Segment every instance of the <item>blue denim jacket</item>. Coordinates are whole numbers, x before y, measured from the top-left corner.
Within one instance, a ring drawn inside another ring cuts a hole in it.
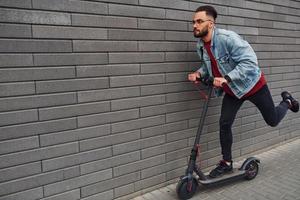
[[[211,49],[214,56],[217,62],[219,70],[223,77],[226,75],[230,77],[231,81],[228,85],[236,97],[240,98],[249,92],[259,80],[261,75],[261,71],[259,67],[256,55],[254,51],[247,41],[243,40],[239,35],[232,31],[227,30],[223,29],[214,28],[213,34],[211,42]],[[203,40],[199,39],[197,46],[197,52],[200,58],[201,62],[200,68],[198,70],[203,78],[207,76],[212,76],[211,62],[209,57],[204,46]],[[222,94],[223,90],[219,88],[215,90],[218,97]]]

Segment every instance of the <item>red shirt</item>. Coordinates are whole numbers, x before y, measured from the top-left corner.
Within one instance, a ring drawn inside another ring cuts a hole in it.
[[[208,43],[204,43],[204,46],[209,56],[211,61],[212,73],[214,77],[223,77],[218,68],[218,67],[217,63],[212,53],[210,46],[211,42],[206,42]],[[266,81],[263,73],[261,73],[261,76],[259,80],[251,90],[241,98],[245,98],[250,96],[257,92],[260,89],[266,84]],[[224,92],[232,96],[236,96],[234,94],[227,84],[224,84],[223,88]]]

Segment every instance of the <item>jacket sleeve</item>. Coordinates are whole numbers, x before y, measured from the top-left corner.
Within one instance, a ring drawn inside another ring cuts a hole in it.
[[[197,52],[200,59],[200,66],[198,70],[197,70],[200,74],[202,79],[203,78],[205,77],[208,76],[208,71],[206,66],[203,60],[203,49],[201,48],[197,48]]]
[[[234,69],[227,74],[232,81],[240,79],[241,80],[245,80],[250,78],[248,77],[255,77],[255,76],[260,70],[258,66],[258,63],[256,55],[254,51],[248,42],[242,39],[239,35],[235,34],[230,36],[227,40],[227,46],[229,55],[233,61],[237,64]]]

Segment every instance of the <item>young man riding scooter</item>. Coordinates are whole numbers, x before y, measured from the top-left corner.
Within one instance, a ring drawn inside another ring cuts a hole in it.
[[[231,128],[237,113],[244,101],[248,100],[254,104],[260,111],[266,123],[271,126],[277,126],[286,114],[288,109],[294,112],[299,112],[299,104],[288,91],[281,92],[282,100],[276,108],[267,85],[265,77],[259,67],[256,55],[252,48],[247,41],[243,40],[239,35],[232,31],[217,28],[215,24],[217,16],[217,11],[211,6],[200,6],[196,11],[193,18],[193,28],[194,36],[199,39],[197,45],[197,52],[200,58],[201,62],[200,68],[195,72],[188,74],[188,81],[195,81],[199,78],[209,77],[214,77],[214,84],[216,93],[219,97],[224,90],[225,94],[222,103],[221,114],[219,122],[220,128],[220,141],[223,158],[217,165],[217,167],[210,172],[209,176],[213,178],[219,177],[224,174],[232,171],[232,132]]]

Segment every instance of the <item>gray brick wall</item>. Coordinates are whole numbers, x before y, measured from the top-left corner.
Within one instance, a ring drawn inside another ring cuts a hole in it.
[[[260,65],[265,74],[276,105],[281,100],[280,94],[283,89],[291,91],[296,98],[300,98],[300,2],[295,0],[276,1],[264,0],[213,1],[209,0],[0,0],[0,200],[73,200],[77,199],[90,200],[129,199],[144,192],[164,186],[175,181],[184,171],[196,131],[203,102],[198,93],[186,79],[187,73],[197,68],[199,62],[195,49],[195,40],[192,34],[190,21],[195,9],[200,5],[211,4],[215,6],[219,13],[217,26],[236,31],[249,41],[257,53]],[[233,150],[234,156],[238,157],[299,136],[300,115],[289,112],[279,126],[273,128],[266,125],[259,112],[252,104],[247,102],[241,108],[234,124],[234,141]],[[218,134],[218,120],[220,112],[221,98],[213,98],[210,105],[202,139],[202,164],[204,168],[214,165],[220,158],[220,150]]]

